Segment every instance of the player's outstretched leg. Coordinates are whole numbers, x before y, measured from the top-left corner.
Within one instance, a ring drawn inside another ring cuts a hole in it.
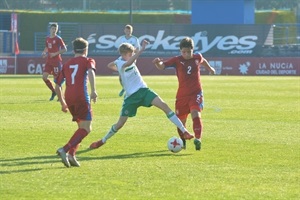
[[[92,143],[89,148],[92,149],[96,149],[104,145],[108,139],[114,135],[117,131],[114,128],[114,126],[112,126],[108,133],[104,136],[105,137],[97,141]]]
[[[184,140],[189,140],[193,138],[194,138],[194,136],[188,132],[184,125],[175,114],[173,111],[170,111],[167,116],[169,120],[177,126],[177,128],[181,131],[181,135],[180,133],[181,138],[186,139]]]
[[[178,127],[177,130],[178,134],[183,142],[183,146],[182,149],[186,149],[186,141],[183,136],[181,131]]]
[[[92,143],[89,148],[92,149],[96,149],[102,146],[103,144],[104,146],[104,143],[102,139],[98,141]]]
[[[195,137],[187,131],[186,130],[183,134],[183,137],[185,140],[189,140]]]

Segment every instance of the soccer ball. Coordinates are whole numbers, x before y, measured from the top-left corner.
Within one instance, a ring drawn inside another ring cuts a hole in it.
[[[175,136],[171,137],[168,141],[167,146],[170,151],[174,153],[177,153],[181,151],[183,146],[183,141],[179,138]]]

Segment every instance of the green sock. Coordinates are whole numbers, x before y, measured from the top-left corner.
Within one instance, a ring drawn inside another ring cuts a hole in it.
[[[115,130],[114,125],[113,125],[109,131],[104,137],[102,140],[103,142],[104,143],[116,133],[117,133],[117,130]]]
[[[172,110],[167,116],[170,121],[178,127],[181,131],[183,134],[186,130],[187,131],[183,124],[182,123],[179,119]]]

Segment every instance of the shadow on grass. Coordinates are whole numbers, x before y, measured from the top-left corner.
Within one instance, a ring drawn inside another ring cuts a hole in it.
[[[19,173],[23,173],[36,171],[40,171],[43,169],[41,168],[37,168],[35,169],[28,169],[16,170],[4,171],[0,171],[0,174],[8,174]]]
[[[16,158],[4,159],[0,159],[0,170],[0,174],[5,174],[20,173],[24,173],[44,170],[46,168],[31,168],[28,166],[31,166],[39,164],[52,164],[60,161],[58,158],[58,156],[52,155],[50,156],[36,156],[30,157]],[[17,169],[9,170],[10,167],[21,167],[21,169]],[[30,168],[28,169],[24,169],[24,166]],[[2,168],[6,168],[5,170],[1,169]]]
[[[110,155],[106,156],[88,157],[77,156],[81,159],[79,160],[101,160],[118,159],[131,159],[136,158],[155,157],[161,157],[178,156],[186,156],[190,154],[174,154],[167,150],[160,150],[158,151],[140,152],[139,152],[128,154]],[[96,151],[98,150],[85,149],[87,150],[82,150],[77,152],[77,155],[91,151]]]
[[[54,163],[59,163],[61,162],[60,158],[56,155],[49,155],[47,156],[38,156],[18,158],[2,159],[0,159],[0,170],[0,174],[23,173],[38,171],[44,170],[47,168],[39,168],[21,169],[17,169],[9,170],[10,167],[28,167],[33,165],[50,164],[52,169]],[[96,151],[98,150],[84,149],[86,150],[81,150],[77,152],[78,157],[80,161],[96,160],[123,159],[136,159],[150,157],[158,157],[181,156],[187,156],[190,154],[175,154],[171,153],[167,150],[152,151],[146,152],[139,152],[127,154],[110,155],[104,156],[96,156],[84,157],[80,155],[91,151]],[[61,167],[56,167],[59,168],[66,168],[62,165]],[[2,168],[6,168],[5,170],[1,169]]]
[[[2,105],[22,105],[27,104],[31,104],[35,103],[33,104],[41,103],[45,104],[51,102],[57,102],[57,100],[53,101],[49,101],[49,100],[45,98],[46,99],[37,99],[32,101],[28,101],[24,100],[23,101],[21,100],[17,102],[8,102],[0,104]]]
[[[42,77],[42,75],[2,75],[4,74],[0,75],[0,78],[3,79],[28,79],[37,78],[41,79]]]

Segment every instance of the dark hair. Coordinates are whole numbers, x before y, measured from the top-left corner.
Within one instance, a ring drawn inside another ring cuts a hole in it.
[[[50,28],[53,27],[54,27],[58,28],[58,24],[56,23],[52,23],[51,25],[50,23]]]
[[[193,38],[187,37],[183,39],[182,39],[180,43],[180,49],[185,48],[189,48],[194,49],[194,43],[192,39]]]
[[[83,53],[85,49],[87,49],[89,44],[87,40],[86,40],[81,37],[78,37],[80,38],[75,38],[77,39],[73,40],[72,45],[73,43],[73,49],[75,53]]]

